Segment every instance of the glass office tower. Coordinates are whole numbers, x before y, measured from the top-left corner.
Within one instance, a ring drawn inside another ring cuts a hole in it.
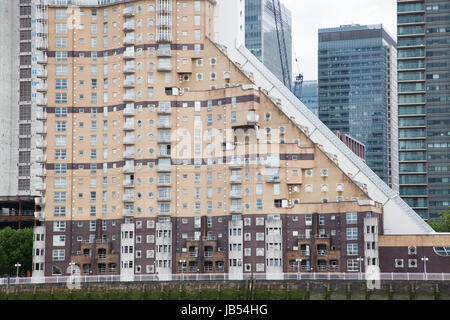
[[[245,0],[245,46],[281,81],[283,81],[279,47],[278,43],[277,34],[273,9],[273,2],[270,0]],[[281,5],[282,17],[286,42],[286,46],[289,69],[292,76],[292,32],[291,28],[292,24],[291,13],[282,3]]]
[[[318,115],[318,81],[316,80],[311,80],[309,81],[304,81],[303,84],[302,89],[302,93],[301,97],[296,97],[298,98],[309,108],[317,117]]]
[[[449,105],[450,97],[450,87],[449,83],[450,73],[450,26],[449,22],[450,12],[450,4],[448,0],[412,1],[399,0],[397,9],[398,37],[399,147],[400,175],[400,196],[424,218],[433,220],[439,217],[442,212],[449,209],[450,179],[450,109]]]
[[[319,80],[319,119],[332,130],[336,130],[349,135],[366,145],[366,162],[372,170],[390,186],[394,191],[398,191],[397,108],[397,93],[396,42],[386,31],[382,25],[363,26],[359,25],[349,25],[336,28],[319,29],[319,52],[318,56]]]

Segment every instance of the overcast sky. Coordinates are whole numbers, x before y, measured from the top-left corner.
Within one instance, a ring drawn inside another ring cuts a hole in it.
[[[303,73],[305,80],[317,80],[317,62],[318,28],[336,27],[346,24],[383,24],[386,30],[396,39],[396,0],[281,0],[292,12],[292,22],[293,20],[292,32],[294,52],[299,62],[299,67]],[[293,56],[293,75],[298,74],[298,69]]]

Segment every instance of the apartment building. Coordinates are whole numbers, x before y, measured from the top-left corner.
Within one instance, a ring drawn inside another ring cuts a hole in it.
[[[284,272],[353,272],[380,264],[379,237],[410,232],[437,237],[423,221],[384,185],[336,136],[321,127],[312,136],[302,115],[310,111],[296,99],[295,117],[286,110],[290,102],[276,97],[276,91],[269,92],[259,72],[278,85],[279,81],[243,46],[243,31],[242,1],[192,1],[150,0],[146,1],[76,1],[77,7],[68,7],[67,1],[37,2],[35,28],[42,28],[35,39],[38,61],[46,61],[35,65],[37,87],[48,89],[38,91],[36,101],[43,115],[36,133],[42,137],[41,180],[38,184],[42,209],[38,214],[43,224],[35,228],[33,277],[67,275],[71,264],[77,265],[82,275],[120,274],[122,280],[131,280],[137,274],[158,274],[160,279],[170,279],[170,273],[228,273],[230,278],[242,279],[244,273],[268,273],[274,278]],[[329,138],[340,150],[327,152]],[[436,255],[432,262],[439,268],[444,257]],[[315,138],[320,132],[325,138],[319,144]],[[245,58],[250,69],[243,68]],[[360,257],[365,259],[360,269]],[[426,243],[432,246],[437,239]],[[286,97],[294,96],[288,90]]]
[[[0,156],[0,173],[2,180],[0,187],[0,229],[9,226],[13,228],[32,227],[38,224],[34,214],[38,207],[35,198],[36,194],[32,188],[31,178],[35,173],[36,164],[33,164],[37,151],[34,138],[31,133],[34,120],[34,113],[31,107],[31,80],[32,76],[31,59],[32,55],[31,48],[31,0],[9,0],[0,2],[0,107],[1,114],[0,123],[0,145],[2,149]]]
[[[445,210],[449,209],[450,179],[450,157],[448,151],[450,147],[450,110],[448,106],[449,92],[449,74],[450,59],[448,53],[450,49],[449,31],[450,4],[446,1],[411,1],[399,0],[397,6],[398,40],[398,62],[399,140],[400,182],[400,196],[420,215],[425,219],[437,220]]]

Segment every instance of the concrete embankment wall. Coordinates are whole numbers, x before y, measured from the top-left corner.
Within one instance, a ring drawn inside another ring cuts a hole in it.
[[[450,281],[381,281],[379,289],[372,290],[368,288],[365,281],[335,281],[304,280],[300,281],[223,281],[171,282],[134,282],[96,283],[82,283],[80,290],[70,290],[65,283],[57,284],[28,284],[24,285],[0,286],[0,299],[22,299],[26,300],[35,299],[98,299],[102,300],[115,299],[134,299],[165,300],[169,299],[216,300],[263,300],[267,299],[282,300],[292,299],[299,300],[426,300],[450,300]]]

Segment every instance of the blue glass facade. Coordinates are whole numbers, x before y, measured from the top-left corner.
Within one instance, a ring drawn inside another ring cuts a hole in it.
[[[332,130],[336,130],[349,135],[366,145],[366,162],[370,168],[394,190],[398,192],[397,122],[396,79],[396,43],[386,32],[381,25],[367,26],[353,25],[319,30],[319,52],[318,56],[319,76],[319,119]]]
[[[398,65],[399,129],[400,193],[401,197],[419,214],[425,219],[436,220],[450,205],[450,109],[449,105],[450,89],[449,83],[450,73],[450,26],[449,22],[450,12],[450,5],[448,0],[419,0],[409,1],[399,0],[397,8],[398,34]]]
[[[281,81],[283,81],[280,56],[275,22],[273,10],[273,5],[271,0],[245,0],[245,43],[247,48]],[[281,5],[282,14],[289,68],[292,75],[292,47],[291,12],[283,5]]]
[[[302,91],[302,96],[300,100],[301,100],[304,105],[308,107],[317,117],[318,115],[318,82],[317,80],[313,80],[311,81],[305,81],[303,82]]]

